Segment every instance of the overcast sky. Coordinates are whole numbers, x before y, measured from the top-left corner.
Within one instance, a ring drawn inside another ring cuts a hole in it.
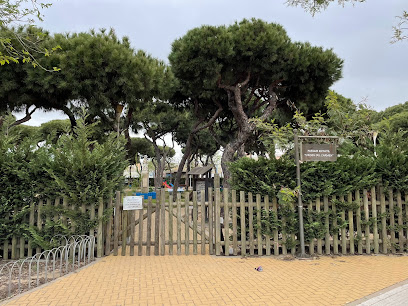
[[[376,110],[382,110],[386,107],[408,101],[408,41],[390,45],[392,34],[392,27],[397,21],[395,16],[400,15],[404,9],[408,10],[408,0],[369,0],[365,3],[359,3],[354,6],[348,5],[344,8],[335,4],[313,17],[302,9],[286,6],[283,0],[120,0],[56,0],[50,9],[44,11],[45,21],[38,25],[52,32],[74,32],[87,31],[92,28],[114,28],[119,36],[128,36],[134,48],[143,49],[155,57],[166,61],[173,41],[182,36],[190,29],[206,24],[213,25],[231,24],[244,18],[260,18],[266,21],[280,23],[287,31],[293,41],[307,41],[314,45],[332,48],[337,55],[344,60],[343,78],[334,85],[333,89],[356,102],[364,100]],[[65,118],[64,114],[57,112],[36,112],[28,124],[35,125],[57,118]]]

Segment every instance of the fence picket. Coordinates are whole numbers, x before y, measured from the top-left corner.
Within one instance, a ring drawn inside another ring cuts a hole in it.
[[[197,191],[193,191],[193,254],[196,255],[197,255],[197,224],[198,210],[197,195]]]
[[[190,231],[189,222],[189,197],[190,193],[187,191],[185,194],[185,214],[184,218],[185,224],[185,255],[189,255],[189,229]]]
[[[330,254],[331,250],[331,241],[330,232],[329,215],[329,211],[328,196],[324,196],[323,200],[324,204],[325,220],[325,232],[326,230],[325,237],[325,254],[328,255]]]
[[[382,252],[385,254],[389,253],[388,252],[388,248],[387,246],[389,241],[388,238],[387,228],[386,215],[386,211],[385,196],[383,187],[381,185],[380,190],[380,195],[381,215],[381,223],[382,243]]]
[[[205,222],[206,216],[205,211],[206,213],[205,196],[205,192],[201,192],[201,255],[205,255],[206,251],[205,252],[206,237]]]
[[[357,190],[355,192],[355,200],[358,206],[356,213],[356,225],[357,229],[358,245],[358,254],[363,254],[362,234],[361,221],[361,207],[360,192],[361,191]]]
[[[124,256],[126,255],[127,235],[128,219],[128,211],[122,211],[122,244],[121,255]]]
[[[402,201],[401,192],[399,191],[397,191],[397,197],[398,215],[398,226],[399,230],[398,234],[399,246],[399,252],[403,252],[404,248],[403,226],[403,220]]]
[[[209,254],[212,255],[214,254],[214,223],[213,218],[214,214],[213,201],[213,190],[214,189],[210,188],[208,190],[208,200],[209,198],[208,205],[208,215],[209,235]]]
[[[345,216],[345,209],[343,208],[340,213],[341,215],[342,224],[341,229],[341,241],[342,253],[343,255],[347,254],[347,241],[346,230],[345,225],[344,227],[346,221]],[[344,202],[344,196],[340,196],[339,199],[340,202]],[[344,208],[344,203],[343,206]]]
[[[242,191],[240,193],[240,216],[241,236],[241,256],[242,256],[246,255],[246,249],[247,251],[246,244],[246,224],[245,210],[246,212],[245,205],[245,193],[246,192]]]
[[[98,215],[98,219],[97,238],[97,257],[99,258],[103,256],[103,249],[104,251],[103,244],[103,219],[104,203],[103,198],[100,198],[99,200]]]
[[[120,214],[120,191],[116,191],[115,202],[114,221],[114,248],[113,252],[114,256],[117,256],[118,254],[119,234],[119,230]]]
[[[110,254],[111,250],[111,246],[112,228],[112,212],[111,212],[108,219],[106,227],[106,234],[105,251],[105,255],[108,256]],[[112,208],[113,201],[112,196],[110,196],[107,207],[108,211]]]
[[[229,209],[229,189],[224,187],[223,191],[224,209],[224,218],[223,222],[224,228],[224,255],[229,256],[230,254],[229,250],[230,248],[229,243],[230,245],[229,234],[229,218],[230,214]]]
[[[177,232],[177,255],[181,255],[181,194],[179,193],[177,193]]]
[[[165,193],[166,193],[164,189],[161,189],[160,198],[160,218],[162,221],[161,220],[160,231],[160,255],[163,256],[165,255],[165,246],[166,242],[165,239],[165,223],[166,225],[165,218]]]
[[[139,210],[139,219],[138,242],[138,256],[142,256],[143,252],[143,220],[144,210],[144,206],[143,204],[143,208]],[[133,232],[133,236],[131,233],[131,247],[132,245],[132,240],[134,246],[134,241],[135,225],[134,227],[135,219],[135,211],[133,211],[131,231],[132,234]],[[144,202],[144,200],[141,201]]]
[[[169,194],[169,215],[168,213],[169,219],[169,255],[173,255],[173,200],[172,195]]]
[[[355,253],[354,238],[354,221],[353,210],[349,209],[348,211],[349,233],[350,250],[350,254],[354,254]],[[352,193],[348,193],[348,203],[351,204],[352,202]]]
[[[396,245],[395,226],[395,217],[394,202],[394,198],[393,191],[394,190],[390,189],[388,191],[388,198],[390,213],[390,221],[391,247],[391,251],[394,255],[396,253],[396,249],[395,245]]]
[[[322,238],[318,237],[317,240],[317,253],[320,255],[322,255]],[[320,197],[316,199],[316,210],[319,215],[321,211],[321,201]]]
[[[273,238],[274,250],[274,254],[275,256],[279,255],[279,234],[277,229],[274,229],[273,232]],[[276,218],[277,218],[277,200],[275,196],[272,200],[272,209],[274,213]]]
[[[371,253],[370,228],[369,222],[370,218],[368,202],[368,193],[366,189],[364,189],[363,192],[363,200],[365,216],[365,220],[366,224],[365,229],[365,240],[366,254],[370,254]]]
[[[310,255],[314,255],[315,252],[314,247],[315,249],[314,241],[314,237],[312,237],[309,243],[309,253]],[[311,201],[310,201],[308,205],[308,209],[310,213],[311,212],[313,211],[313,205]]]
[[[336,206],[334,201],[336,200],[336,196],[332,196],[332,203],[333,221],[333,253],[337,255],[339,253],[338,250],[339,243],[338,240],[339,229],[337,227],[337,211]]]
[[[135,250],[134,252],[135,246],[135,231],[136,225],[135,227],[136,219],[136,210],[132,210],[128,212],[130,220],[130,242],[129,244],[130,256],[134,256]],[[138,244],[140,247],[140,240],[141,242],[140,235],[140,228],[142,224],[143,218],[143,210],[139,210],[138,213],[139,220],[138,225],[139,223],[139,229]],[[141,255],[140,253],[139,256]]]
[[[374,248],[374,253],[377,254],[379,253],[379,239],[378,232],[377,213],[377,204],[376,193],[376,189],[377,188],[373,187],[371,189],[371,203],[373,222],[373,228]]]
[[[248,197],[249,213],[249,217],[248,215],[249,221],[248,220],[249,229],[249,243],[250,255],[254,255],[254,236],[253,217],[253,197],[252,193],[248,193]]]
[[[270,235],[265,235],[266,243],[266,254],[267,256],[271,255]],[[269,197],[267,194],[264,198],[265,211],[266,211],[267,216],[269,216]]]
[[[256,194],[256,198],[257,216],[257,242],[258,256],[261,255],[263,255],[263,248],[262,233],[261,214],[261,196],[260,194]]]
[[[291,236],[292,243],[291,250],[291,254],[294,255],[295,255],[296,251],[296,242],[295,244],[296,238],[294,233],[292,233]],[[293,211],[296,211],[296,207],[295,203],[294,204],[293,202],[291,206]]]

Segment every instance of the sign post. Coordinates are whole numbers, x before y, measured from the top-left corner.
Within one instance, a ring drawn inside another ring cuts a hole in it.
[[[302,199],[300,170],[299,149],[299,139],[331,139],[336,140],[339,138],[336,136],[298,136],[297,129],[294,129],[294,134],[295,156],[296,168],[298,193],[298,204],[299,222],[299,226],[301,250],[301,257],[306,257],[305,248],[304,234],[303,213],[303,206]],[[336,161],[337,157],[336,144],[334,143],[326,144],[322,144],[302,143],[301,161]]]

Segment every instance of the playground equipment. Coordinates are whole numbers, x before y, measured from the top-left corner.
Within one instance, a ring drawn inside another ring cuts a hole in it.
[[[164,180],[163,185],[165,187],[171,189],[175,186],[174,185],[170,183],[169,185],[166,180],[165,182]]]

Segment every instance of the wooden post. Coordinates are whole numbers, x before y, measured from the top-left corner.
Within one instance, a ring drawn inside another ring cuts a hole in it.
[[[123,210],[123,207],[122,210],[122,248],[121,255],[124,256],[126,255],[127,235],[128,219],[128,211]]]
[[[249,219],[248,223],[249,227],[249,241],[250,255],[254,255],[254,235],[253,216],[253,197],[252,193],[248,193],[249,212]]]
[[[358,245],[358,254],[363,254],[362,234],[361,221],[361,209],[360,192],[361,191],[357,190],[355,192],[355,200],[358,205],[358,207],[356,213],[356,219],[357,233],[358,238],[359,236]]]
[[[261,216],[261,198],[260,194],[256,194],[256,198],[257,216],[257,242],[258,256],[262,256],[263,254],[263,247],[262,234],[261,229],[262,231]]]
[[[160,235],[160,209],[161,207],[160,202],[161,196],[161,192],[160,188],[156,190],[156,202],[155,209],[156,207],[155,214],[155,233],[154,237],[155,237],[154,251],[154,255],[157,256],[159,255]]]
[[[271,250],[270,239],[271,239],[270,235],[267,234],[265,237],[266,241],[266,254],[267,256],[271,255]],[[269,197],[267,194],[264,198],[265,211],[266,211],[267,216],[269,216]]]
[[[274,254],[275,256],[279,255],[279,234],[277,229],[274,229],[273,232],[274,250]],[[274,213],[276,218],[278,218],[277,215],[277,200],[275,196],[272,201],[272,209]]]
[[[197,217],[198,213],[197,200],[197,191],[193,191],[193,254],[196,255],[197,255]]]
[[[119,233],[120,213],[120,201],[121,203],[120,195],[120,191],[116,191],[115,201],[115,205],[114,224],[114,256],[117,256],[118,254]]]
[[[331,246],[330,226],[329,219],[328,209],[329,210],[328,196],[324,196],[323,200],[324,206],[324,211],[326,215],[325,218],[325,232],[326,230],[325,237],[325,254],[328,255],[330,254],[331,250],[330,246]]]
[[[181,194],[179,193],[177,193],[177,255],[181,255]]]
[[[366,254],[371,254],[371,250],[370,233],[370,225],[368,224],[370,216],[369,214],[368,197],[367,191],[365,188],[363,191],[363,201],[365,216],[366,225],[365,228],[365,232],[366,250]]]
[[[213,218],[214,214],[213,199],[213,189],[210,187],[208,190],[209,201],[208,202],[208,210],[209,218],[208,216],[209,236],[209,251],[210,255],[213,255],[214,253],[214,222]]]
[[[381,215],[381,223],[382,243],[382,252],[385,254],[389,253],[388,252],[388,246],[387,248],[388,240],[387,226],[386,217],[386,211],[385,196],[384,191],[382,185],[380,188],[380,195]]]
[[[215,247],[216,255],[220,255],[221,243],[220,245],[221,234],[220,213],[220,197],[221,199],[220,190],[220,178],[218,173],[217,172],[214,176],[214,180],[215,200],[215,221],[214,219],[215,225]]]
[[[291,254],[294,255],[296,254],[296,246],[293,242],[293,244],[291,248]],[[291,205],[292,209],[295,213],[296,210],[296,206],[295,203],[292,203]],[[291,240],[294,241],[296,240],[295,234],[293,232],[291,235]],[[303,212],[303,207],[302,206],[302,210]],[[303,214],[302,212],[302,217],[303,215]],[[302,230],[303,228],[303,227],[302,225]],[[301,223],[303,224],[303,222]]]
[[[390,225],[391,231],[390,229],[391,239],[391,251],[394,255],[396,253],[396,249],[395,247],[396,243],[395,230],[395,220],[394,201],[393,190],[391,189],[389,189],[388,194],[388,198],[390,213]]]
[[[342,253],[343,255],[347,254],[347,243],[346,228],[343,226],[342,226],[341,231],[341,239]],[[346,221],[345,216],[345,212],[344,208],[341,212],[341,219],[343,224],[341,225],[344,225],[345,221]],[[340,196],[339,200],[342,202],[344,202],[344,196]]]
[[[107,256],[110,254],[111,250],[111,246],[112,230],[112,225],[113,219],[112,212],[111,212],[108,219],[106,229],[106,233],[105,252],[105,256]],[[113,202],[112,196],[110,196],[108,203],[107,209],[109,210],[112,208]]]
[[[232,208],[232,223],[233,229],[232,227],[233,243],[233,255],[235,255],[235,257],[238,253],[238,249],[237,232],[237,207],[236,190],[231,190]]]
[[[353,214],[353,210],[348,210],[349,231],[350,250],[350,254],[353,255],[355,254],[354,237],[354,227]],[[349,193],[348,196],[348,203],[352,203],[352,193]]]
[[[130,220],[128,222],[130,229],[130,233],[129,250],[129,254],[130,256],[134,256],[135,252],[134,250],[135,248],[135,230],[136,216],[136,212],[135,210],[131,210],[127,212]],[[143,224],[143,210],[139,210],[139,229],[140,229],[140,225]],[[140,241],[138,241],[138,242],[140,246]],[[140,218],[141,216],[141,220],[140,222]],[[139,237],[140,239],[140,235],[139,235],[138,239]],[[139,234],[140,234],[140,231],[139,230]]]
[[[163,256],[165,255],[165,247],[166,243],[165,238],[165,194],[166,193],[164,189],[161,190],[161,195],[160,199],[161,199],[160,217],[161,221],[160,240],[160,255]]]
[[[189,255],[189,233],[190,229],[189,222],[189,198],[190,194],[187,190],[185,193],[185,214],[184,218],[185,226],[185,255]]]
[[[404,246],[403,227],[403,218],[402,203],[401,192],[399,191],[397,191],[397,197],[398,215],[398,226],[399,230],[398,234],[399,240],[399,252],[404,252]]]
[[[206,237],[205,232],[205,220],[206,216],[205,211],[205,191],[203,192],[201,192],[201,254],[204,255],[205,255],[206,251],[205,250]]]
[[[240,191],[240,215],[241,235],[241,256],[247,255],[246,254],[246,222],[245,217],[246,219],[245,212],[245,193],[244,191]]]
[[[333,220],[333,225],[334,229],[333,234],[333,252],[334,254],[338,254],[338,234],[339,230],[337,228],[337,211],[336,206],[334,201],[336,200],[336,196],[332,196],[332,202]]]
[[[139,219],[138,242],[138,256],[142,256],[143,252],[143,217],[144,211],[143,207],[140,211],[139,209]],[[131,248],[133,243],[134,246],[134,242],[135,224],[134,226],[135,220],[135,211],[133,211],[133,216],[132,220],[131,233],[134,233],[132,234],[131,235]]]
[[[320,255],[322,255],[323,251],[322,250],[322,238],[318,237],[317,240],[317,253]],[[321,202],[320,197],[316,199],[316,210],[319,215],[321,211]]]
[[[169,255],[173,255],[173,199],[171,195],[169,193],[169,215],[168,213],[169,218],[168,222],[169,226]]]
[[[314,237],[312,237],[309,243],[309,251],[310,255],[314,255],[315,251]],[[313,210],[313,204],[311,200],[308,205],[309,214],[310,216],[310,214]]]
[[[150,195],[148,198],[147,217],[147,233],[146,251],[146,255],[149,256],[150,256],[151,248],[151,243],[152,225],[152,198]]]
[[[230,242],[229,237],[229,192],[228,188],[224,188],[223,190],[224,204],[224,230],[225,236],[224,234],[225,250],[225,254],[223,255],[229,256],[229,246]]]
[[[220,255],[221,245],[221,233],[220,214],[220,188],[216,188],[215,191],[215,237],[216,255]]]
[[[377,254],[379,253],[379,238],[378,233],[377,214],[377,206],[376,193],[376,189],[377,188],[373,187],[371,189],[371,201],[372,207],[373,227],[374,247],[374,253]]]
[[[97,257],[99,258],[103,256],[103,216],[104,204],[102,196],[99,200],[98,215],[98,221],[97,240]]]

